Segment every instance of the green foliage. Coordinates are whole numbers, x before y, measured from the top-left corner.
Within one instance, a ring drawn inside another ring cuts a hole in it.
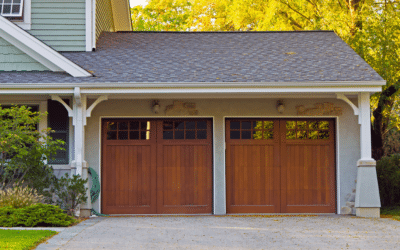
[[[0,207],[6,207],[8,206],[14,208],[20,208],[29,206],[35,204],[40,203],[44,198],[43,196],[38,194],[37,191],[27,186],[24,187],[24,186],[18,183],[14,183],[13,186],[8,188],[4,190],[0,190]]]
[[[185,0],[163,0],[159,1],[152,1],[144,8],[140,5],[135,7],[131,9],[132,16],[133,31],[178,31],[185,30],[187,25],[187,20],[189,16],[188,11],[191,5],[189,1]]]
[[[14,227],[18,226],[29,227],[39,227],[43,226],[60,227],[64,227],[69,226],[77,222],[73,217],[66,214],[57,206],[46,204],[39,204],[32,205],[27,207],[21,208],[4,207],[0,208],[0,227]]]
[[[32,249],[39,244],[45,240],[58,233],[50,230],[0,230],[0,249],[6,249],[21,250]]]
[[[400,205],[400,154],[392,154],[394,155],[384,157],[379,160],[376,167],[378,179],[381,200],[382,206],[391,206]]]
[[[37,126],[42,117],[47,114],[42,114],[38,112],[32,112],[29,107],[23,106],[13,106],[10,108],[3,108],[0,106],[0,134],[0,150],[1,154],[0,163],[0,189],[4,190],[15,183],[19,183],[23,181],[27,185],[35,189],[41,194],[46,194],[45,189],[49,187],[54,178],[53,171],[51,167],[44,163],[55,154],[57,150],[62,150],[61,145],[65,143],[60,140],[54,140],[49,136],[50,130],[38,131]]]
[[[58,197],[56,203],[58,205],[63,209],[66,210],[69,215],[73,215],[78,205],[83,203],[87,201],[86,190],[88,189],[84,186],[89,180],[84,180],[78,175],[73,175],[71,179],[68,174],[64,174],[66,175],[62,177],[57,181],[55,183],[51,190],[54,194]]]
[[[357,0],[353,1],[341,0],[203,0],[180,2],[172,0],[149,0],[148,5],[143,9],[133,9],[133,30],[227,31],[270,31],[293,30],[333,30],[388,82],[383,90],[391,86],[396,86],[393,91],[373,94],[371,105],[373,112],[372,131],[373,157],[378,160],[385,154],[383,145],[389,131],[395,129],[400,131],[400,95],[395,94],[400,87],[400,2],[393,0],[382,1],[374,0]],[[179,6],[176,10],[168,6]],[[146,12],[153,11],[151,15]]]

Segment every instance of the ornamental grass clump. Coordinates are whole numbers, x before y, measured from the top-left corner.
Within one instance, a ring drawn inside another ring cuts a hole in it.
[[[21,183],[15,183],[10,187],[3,190],[0,189],[0,207],[4,207],[21,208],[40,203],[44,200],[44,196],[38,194],[36,190],[24,185],[22,181]]]

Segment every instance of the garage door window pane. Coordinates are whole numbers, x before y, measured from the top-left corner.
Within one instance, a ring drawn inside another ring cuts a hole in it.
[[[119,131],[118,135],[118,139],[121,140],[127,140],[128,138],[128,131]]]
[[[163,139],[173,139],[173,131],[163,131]]]
[[[189,131],[186,131],[186,139],[196,139],[196,135],[195,137],[196,131],[192,130],[194,131],[187,130]]]
[[[128,130],[128,123],[126,122],[119,122],[119,130]]]
[[[174,139],[184,139],[184,131],[177,130],[175,131],[175,135]]]
[[[180,130],[184,129],[184,122],[175,122],[175,129],[179,129]]]
[[[139,122],[135,121],[136,122],[130,122],[130,129],[133,130],[139,130]]]
[[[117,132],[115,131],[108,131],[107,134],[107,140],[116,140],[117,138]]]
[[[197,129],[207,129],[207,122],[205,121],[198,121],[197,124]]]
[[[251,139],[251,131],[242,131],[242,138],[240,139]]]
[[[252,127],[251,126],[251,122],[242,122],[242,129],[251,129]]]
[[[263,134],[263,138],[264,140],[273,139],[273,131],[264,131]]]
[[[240,129],[240,122],[231,122],[230,124],[230,128],[233,129]]]
[[[131,131],[130,134],[130,139],[133,140],[138,140],[139,138],[139,131]]]
[[[196,122],[192,121],[190,122],[186,122],[186,127],[184,128],[189,129],[195,129],[196,127],[195,128]]]
[[[197,131],[197,139],[207,139],[207,131],[205,130],[201,130]]]
[[[253,131],[253,139],[257,140],[261,140],[263,139],[262,134],[262,130],[255,130],[257,131]]]
[[[230,131],[230,139],[240,139],[240,131]]]

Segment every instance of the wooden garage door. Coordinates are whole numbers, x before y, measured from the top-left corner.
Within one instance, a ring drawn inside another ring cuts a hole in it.
[[[334,119],[232,119],[226,121],[227,163],[226,169],[227,187],[227,213],[334,213],[336,209],[335,186],[335,150]]]
[[[212,146],[211,121],[203,119],[169,120],[140,119],[130,120],[125,119],[115,120],[104,119],[103,123],[102,172],[102,212],[109,214],[121,214],[194,213],[212,213]]]

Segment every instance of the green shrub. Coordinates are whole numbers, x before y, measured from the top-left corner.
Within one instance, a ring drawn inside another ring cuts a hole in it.
[[[68,174],[64,174],[66,175],[57,180],[51,190],[54,194],[58,197],[56,203],[58,205],[63,209],[70,215],[74,215],[76,208],[81,204],[87,201],[86,190],[88,189],[84,186],[89,180],[84,180],[78,175],[73,175],[71,179]]]
[[[38,194],[37,191],[27,186],[23,188],[23,182],[21,183],[14,183],[11,187],[7,188],[4,190],[0,190],[0,207],[4,207],[9,206],[15,208],[20,208],[28,206],[42,202],[44,198],[43,196]]]
[[[13,106],[9,108],[3,108],[0,106],[0,163],[0,189],[10,188],[15,183],[19,183],[24,180],[26,185],[33,188],[40,194],[50,197],[50,193],[45,190],[50,187],[54,177],[53,170],[50,166],[46,164],[46,160],[52,159],[59,150],[63,150],[62,145],[66,144],[61,140],[53,139],[50,135],[52,129],[49,128],[39,132],[37,125],[46,114],[38,112],[32,112],[30,107],[22,106]]]
[[[4,207],[0,208],[0,227],[14,227],[18,226],[29,227],[43,226],[60,227],[65,227],[77,222],[74,218],[64,213],[62,209],[57,206],[45,204],[36,204],[27,207],[21,208]]]
[[[394,155],[382,157],[377,163],[377,172],[379,187],[382,206],[391,206],[400,205],[400,154],[392,154]]]

